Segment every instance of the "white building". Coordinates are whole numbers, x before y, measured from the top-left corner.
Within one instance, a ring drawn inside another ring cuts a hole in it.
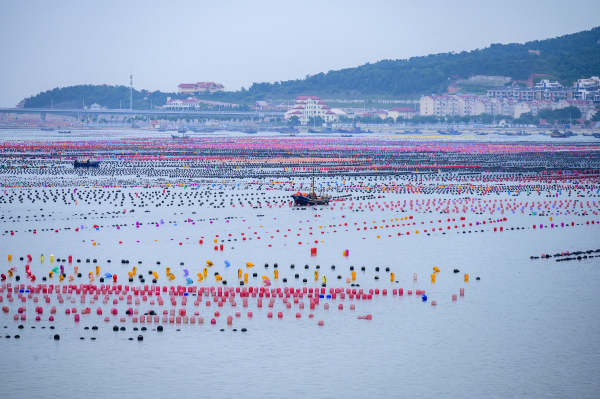
[[[298,117],[302,125],[308,124],[310,118],[320,117],[327,123],[333,122],[338,120],[339,116],[345,116],[346,113],[338,109],[331,109],[321,98],[314,96],[298,96],[295,100],[294,106],[289,109],[285,114],[285,119],[288,120],[294,116]]]
[[[168,96],[164,109],[195,109],[199,107],[199,103],[196,98],[192,97],[185,99],[172,99]]]

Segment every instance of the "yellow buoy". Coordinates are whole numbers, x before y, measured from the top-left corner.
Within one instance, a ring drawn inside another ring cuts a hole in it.
[[[318,280],[319,276],[319,275],[318,271],[316,271],[314,272],[315,278],[315,280]]]
[[[49,278],[53,278],[53,273],[51,270],[49,273]]]
[[[248,262],[246,262],[246,266],[249,267],[253,267],[254,265],[252,263]]]
[[[431,278],[431,282],[434,283],[435,283],[435,279],[436,277],[434,273],[432,273]]]
[[[393,273],[390,274],[390,279],[392,280],[389,280],[393,282],[395,278],[395,274]]]
[[[248,273],[244,273],[244,281],[247,282],[248,280]]]
[[[207,268],[204,268],[203,271],[204,277],[207,277]]]
[[[326,277],[324,274],[322,277],[322,282],[325,283],[326,283]]]
[[[240,278],[241,280],[242,276],[242,269],[238,269],[238,278]]]
[[[12,256],[10,253],[8,256],[8,261],[12,261]]]
[[[216,277],[216,281],[221,281],[222,279],[223,278],[219,275],[214,276]]]
[[[132,272],[135,276],[137,273],[137,267],[134,266]]]
[[[270,281],[270,280],[267,276],[263,275],[262,278],[263,280],[267,280]]]
[[[99,275],[100,273],[100,266],[96,266],[96,274]]]
[[[155,271],[152,273],[154,278],[157,279],[159,278],[157,277],[159,277],[157,272]]]
[[[356,272],[354,271],[352,271],[352,280],[356,280]]]
[[[171,270],[170,267],[167,267],[166,270],[166,275],[169,276],[167,275],[171,274]]]
[[[43,264],[44,260],[44,255],[41,255],[41,261]]]
[[[206,261],[207,266],[213,266],[213,262],[209,260]]]
[[[203,278],[202,272],[198,272],[200,273],[197,273],[198,279],[199,277],[198,281],[202,281],[204,277]]]
[[[175,279],[175,275],[171,273],[168,275],[169,279],[170,280],[171,280]]]
[[[433,267],[433,270],[436,272],[440,272],[440,269],[437,267]]]
[[[468,282],[469,276],[470,275],[466,274],[464,276],[464,281],[467,282]]]
[[[216,239],[214,239],[214,243],[217,243],[219,241]]]
[[[278,279],[278,270],[274,270],[274,278],[277,279]]]
[[[53,262],[54,260],[54,256],[52,253],[50,256],[50,262]]]
[[[64,279],[64,275],[60,274],[59,277],[60,281],[63,281]]]

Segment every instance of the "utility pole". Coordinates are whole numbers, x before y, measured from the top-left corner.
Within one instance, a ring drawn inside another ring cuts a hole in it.
[[[133,79],[132,74],[131,72],[130,79],[130,110],[132,110],[132,85]]]

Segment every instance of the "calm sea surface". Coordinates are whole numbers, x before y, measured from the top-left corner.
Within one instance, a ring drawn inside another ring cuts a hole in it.
[[[354,265],[360,289],[388,289],[388,296],[376,295],[371,300],[325,299],[312,311],[307,307],[287,309],[278,297],[273,308],[256,306],[256,298],[250,298],[246,309],[238,295],[237,306],[205,306],[206,297],[195,307],[191,298],[186,307],[189,316],[198,310],[205,324],[164,324],[164,332],[153,331],[158,323],[119,322],[128,307],[126,301],[90,304],[88,294],[85,306],[93,309],[76,324],[64,309],[84,307],[80,302],[59,304],[54,293],[49,305],[26,300],[27,322],[12,320],[21,302],[8,302],[5,290],[1,295],[10,312],[0,314],[1,398],[45,397],[76,398],[83,397],[317,397],[321,398],[404,397],[597,397],[600,386],[600,322],[597,309],[600,298],[599,257],[558,263],[554,258],[531,260],[529,256],[600,248],[600,217],[574,215],[534,216],[520,212],[501,214],[400,212],[387,208],[354,212],[348,208],[293,210],[289,206],[255,209],[248,207],[135,207],[101,203],[69,205],[58,202],[0,204],[0,257],[3,271],[15,265],[23,283],[27,262],[38,277],[36,283],[60,284],[57,278],[41,281],[53,267],[63,264],[68,276],[77,264],[84,277],[75,279],[74,284],[88,284],[87,274],[98,264],[103,273],[118,274],[118,284],[127,284],[127,274],[135,265],[151,286],[150,270],[159,272],[159,285],[186,285],[183,268],[187,268],[195,286],[217,286],[213,272],[218,272],[232,287],[238,287],[237,269],[250,273],[249,286],[262,287],[261,275],[269,276],[273,287],[320,287],[322,274],[327,277],[327,288],[351,288],[345,281]],[[290,196],[288,191],[227,190],[214,190],[225,195],[254,193],[256,197]],[[435,198],[439,196],[387,194],[371,203]],[[177,306],[144,303],[136,308],[158,312],[182,307],[178,298]],[[214,263],[203,282],[196,282],[196,274],[204,268],[208,259]],[[499,196],[492,199],[547,200],[544,196]],[[50,253],[59,258],[80,258],[83,263],[49,262]],[[126,196],[159,189],[122,188]],[[35,322],[35,305],[45,307],[41,322]],[[113,306],[120,312],[108,322],[102,320]],[[48,321],[50,305],[58,308],[53,324]],[[548,225],[572,222],[576,226],[550,229]],[[433,284],[430,276],[434,265],[441,269]],[[170,267],[176,279],[167,282],[165,268]],[[423,288],[428,298],[425,302],[413,292]],[[455,302],[450,298],[462,288],[466,294]],[[283,312],[283,318],[267,318],[267,312]],[[225,249],[215,251],[213,241],[216,236]],[[391,295],[393,288],[404,288],[404,296]],[[273,279],[273,263],[278,263],[279,279]],[[126,326],[126,331],[112,332],[113,325]],[[191,189],[175,188],[172,193],[187,193]],[[227,326],[227,315],[234,315],[233,325]],[[18,260],[31,253],[33,262]],[[103,317],[94,313],[97,306],[104,310]],[[392,283],[387,267],[396,275]],[[372,320],[357,319],[371,313]],[[319,281],[313,278],[319,264]],[[145,325],[149,331],[132,331]],[[507,221],[488,224],[506,216]],[[98,324],[99,330],[83,329]],[[317,256],[309,253],[316,246]]]

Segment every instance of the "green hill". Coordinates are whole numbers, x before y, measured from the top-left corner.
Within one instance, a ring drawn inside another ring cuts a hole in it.
[[[355,96],[377,98],[387,98],[446,92],[449,85],[460,79],[466,79],[475,75],[509,77],[513,80],[527,80],[533,74],[550,75],[569,87],[576,79],[600,75],[600,26],[590,30],[550,39],[533,41],[522,44],[493,44],[487,48],[466,52],[437,54],[403,60],[385,60],[356,67],[322,73],[302,79],[271,83],[255,83],[247,90],[209,94],[202,97],[214,100],[251,104],[256,100],[268,98],[292,98],[298,95],[317,95],[325,97],[351,98]],[[104,86],[82,85],[51,90],[26,99],[25,107],[49,107],[52,100],[55,107],[80,107],[84,98],[86,104],[96,103],[111,108],[119,108],[119,99],[123,108],[129,108],[129,89],[124,86]],[[156,105],[163,105],[168,97],[183,98],[175,93],[155,92],[147,96],[143,91],[133,91],[134,109],[149,109],[151,100]],[[465,91],[481,91],[481,86],[472,88],[461,85]]]

